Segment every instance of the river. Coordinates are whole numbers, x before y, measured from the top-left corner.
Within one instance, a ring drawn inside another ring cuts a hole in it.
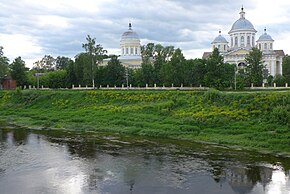
[[[86,133],[66,131],[35,131],[17,128],[2,128],[0,130],[0,194],[7,194],[90,194],[128,194],[132,193],[139,194],[175,194],[179,193],[183,194],[290,194],[290,188],[290,158],[281,157],[240,150],[235,150],[223,147],[196,143],[186,141],[162,139],[103,133]]]

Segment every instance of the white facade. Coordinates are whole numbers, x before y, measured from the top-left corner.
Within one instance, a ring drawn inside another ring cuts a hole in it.
[[[250,52],[251,48],[256,47],[262,51],[264,64],[268,70],[269,75],[275,76],[282,74],[282,61],[284,54],[283,50],[274,50],[274,41],[271,36],[266,33],[266,29],[264,30],[264,34],[260,36],[257,42],[255,37],[257,32],[251,22],[245,18],[245,13],[242,7],[240,14],[240,18],[233,24],[231,29],[228,34],[230,38],[229,45],[227,40],[220,33],[218,37],[216,37],[212,43],[212,48],[218,48],[220,52],[224,57],[224,61],[228,63],[232,63],[237,65],[238,67],[246,65],[245,62],[246,55]],[[210,53],[204,53],[204,57],[208,57],[206,56]]]
[[[141,68],[142,59],[141,56],[141,47],[140,40],[137,33],[132,30],[132,26],[130,22],[129,24],[129,29],[125,32],[123,34],[121,38],[120,44],[121,52],[121,56],[118,58],[125,67],[132,68]]]
[[[140,40],[137,33],[136,32],[132,30],[132,26],[130,22],[129,24],[129,27],[127,31],[122,34],[120,42],[120,46],[121,54],[118,58],[123,66],[130,68],[136,69],[137,68],[141,68],[142,59],[141,54],[141,47]],[[101,65],[104,66],[111,60],[109,59],[105,59]]]

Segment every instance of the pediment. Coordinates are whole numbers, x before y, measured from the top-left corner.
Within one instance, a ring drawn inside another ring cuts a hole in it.
[[[242,48],[238,49],[237,49],[229,52],[224,55],[245,55],[249,54],[250,50]]]

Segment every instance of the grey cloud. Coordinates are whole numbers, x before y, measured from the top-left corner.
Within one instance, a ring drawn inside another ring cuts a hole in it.
[[[141,1],[137,0],[125,1],[116,0],[114,1],[109,1],[95,12],[87,12],[71,5],[69,0],[67,4],[61,4],[48,8],[35,4],[22,4],[15,0],[11,0],[5,3],[0,3],[0,32],[5,34],[22,33],[33,37],[36,41],[43,49],[43,55],[50,54],[55,56],[62,55],[73,56],[83,51],[82,44],[85,40],[86,35],[89,34],[96,39],[97,43],[102,44],[104,48],[119,48],[119,43],[122,33],[127,30],[128,22],[130,19],[133,24],[133,28],[139,35],[140,39],[146,39],[153,42],[162,42],[176,46],[180,46],[182,50],[198,49],[202,49],[206,50],[210,49],[210,43],[218,33],[218,29],[223,29],[223,34],[227,34],[234,21],[239,17],[238,13],[244,1],[240,0],[236,1],[226,0],[166,0],[155,0]],[[35,16],[47,16],[54,15],[65,18],[69,25],[67,28],[63,28],[40,26]],[[247,4],[244,8],[252,9],[256,5]],[[278,24],[275,28],[280,28]],[[182,35],[182,31],[187,33]]]

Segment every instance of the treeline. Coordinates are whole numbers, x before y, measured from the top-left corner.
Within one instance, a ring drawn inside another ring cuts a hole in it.
[[[285,56],[283,63],[283,76],[274,77],[268,76],[262,61],[262,53],[254,47],[246,59],[247,66],[237,69],[235,64],[224,63],[223,57],[216,48],[207,59],[185,59],[181,49],[170,46],[163,46],[159,44],[150,43],[141,47],[142,59],[142,67],[138,69],[126,69],[119,60],[117,56],[108,56],[106,51],[100,44],[96,44],[95,39],[88,35],[86,39],[86,43],[81,44],[85,51],[76,55],[74,60],[60,55],[56,58],[46,54],[41,60],[35,62],[32,69],[28,69],[24,61],[19,56],[10,65],[8,59],[4,55],[2,51],[4,47],[0,47],[0,79],[8,75],[17,81],[17,86],[37,85],[37,77],[34,75],[41,75],[39,78],[39,85],[44,87],[55,88],[70,88],[74,85],[89,86],[118,86],[130,84],[136,87],[143,87],[147,84],[152,87],[155,83],[158,86],[200,86],[200,85],[218,89],[233,88],[241,89],[252,85],[261,86],[263,81],[267,79],[269,86],[275,82],[279,86],[284,86],[286,82],[290,84],[290,56]],[[104,66],[101,65],[104,59],[109,60],[108,65]]]

